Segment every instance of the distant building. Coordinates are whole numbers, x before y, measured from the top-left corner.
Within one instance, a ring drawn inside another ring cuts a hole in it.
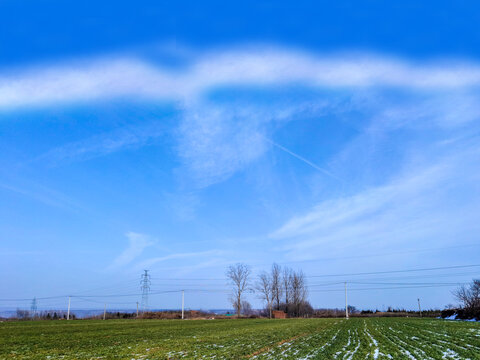
[[[287,314],[283,311],[278,310],[274,310],[273,312],[272,310],[273,317],[276,319],[283,319],[287,318]]]

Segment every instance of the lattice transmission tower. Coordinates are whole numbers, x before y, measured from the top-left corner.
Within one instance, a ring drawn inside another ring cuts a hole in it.
[[[140,285],[141,283],[142,296],[142,300],[141,304],[142,308],[142,312],[144,312],[148,310],[148,297],[150,289],[151,282],[150,279],[150,275],[148,274],[148,270],[144,270],[144,272],[141,276],[141,280]]]
[[[36,318],[37,314],[37,302],[36,297],[34,297],[31,304],[30,316],[33,318]]]

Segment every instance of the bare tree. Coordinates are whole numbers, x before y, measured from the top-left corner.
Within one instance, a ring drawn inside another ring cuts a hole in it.
[[[290,268],[286,267],[283,268],[282,277],[282,281],[283,293],[285,301],[285,310],[288,314],[289,309],[289,305],[291,301],[291,292],[292,276],[292,272],[293,272]]]
[[[272,289],[273,289],[271,277],[266,272],[262,272],[258,277],[257,283],[256,285],[256,289],[259,293],[261,298],[266,302],[270,319],[272,316],[272,301],[273,297],[272,296],[273,294]]]
[[[232,287],[232,292],[230,300],[237,312],[237,316],[240,317],[242,306],[242,297],[245,291],[249,291],[249,283],[251,272],[250,268],[247,264],[238,263],[229,267],[226,274],[231,283]]]
[[[28,310],[24,310],[20,309],[17,308],[16,313],[16,318],[19,319],[28,319],[30,316],[30,312]]]
[[[293,310],[295,316],[300,316],[302,311],[301,310],[302,305],[306,302],[307,292],[305,277],[304,273],[300,270],[301,271],[291,272],[291,282],[290,287],[291,295],[291,299]]]
[[[282,281],[281,268],[278,264],[275,263],[272,265],[271,274],[272,301],[276,310],[279,310],[282,299],[281,300],[283,293]]]
[[[472,283],[467,286],[463,285],[453,292],[453,296],[454,295],[458,301],[460,301],[465,309],[480,309],[480,279],[472,280]]]
[[[254,312],[251,305],[248,301],[244,300],[242,300],[242,302],[241,311],[243,315],[248,316],[252,315]]]

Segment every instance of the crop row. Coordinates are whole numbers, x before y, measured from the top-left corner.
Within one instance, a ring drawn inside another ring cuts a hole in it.
[[[348,320],[340,319],[298,319],[276,320],[257,319],[200,321],[154,320],[70,321],[58,321],[14,322],[0,323],[0,359],[200,359],[347,359],[480,359],[480,324],[429,319],[382,318],[352,318]]]

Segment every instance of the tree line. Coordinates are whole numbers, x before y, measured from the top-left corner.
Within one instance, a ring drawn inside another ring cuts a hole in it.
[[[461,286],[454,291],[453,294],[460,304],[460,309],[448,309],[441,313],[443,317],[447,317],[452,315],[456,315],[458,319],[475,319],[480,320],[480,279],[474,279],[471,283]]]
[[[308,289],[305,274],[300,270],[294,270],[286,266],[282,267],[278,264],[274,263],[269,271],[263,271],[255,277],[253,277],[250,266],[242,263],[238,263],[228,267],[226,274],[232,286],[230,297],[230,301],[238,316],[245,312],[250,306],[244,295],[248,293],[255,293],[258,297],[264,301],[266,315],[271,318],[273,310],[278,310],[283,311],[291,317],[303,317],[313,314],[313,309],[308,300]]]

